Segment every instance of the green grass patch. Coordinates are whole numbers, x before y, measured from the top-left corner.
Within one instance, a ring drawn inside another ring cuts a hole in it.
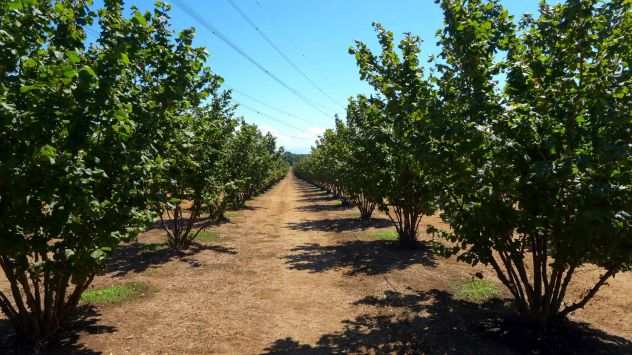
[[[224,212],[224,216],[227,218],[229,218],[237,216],[238,212],[239,211],[233,210],[229,210],[231,211],[226,211]]]
[[[138,282],[131,282],[102,288],[96,288],[90,289],[84,292],[81,297],[81,300],[86,303],[99,305],[106,304],[118,304],[144,296],[149,291],[149,287],[146,284]]]
[[[454,287],[454,295],[456,299],[477,303],[481,303],[493,298],[499,297],[501,295],[500,291],[493,282],[483,279],[476,279],[478,278],[462,282]]]
[[[202,231],[197,235],[195,241],[206,244],[215,242],[219,237],[219,233],[216,231],[211,229],[207,229]]]
[[[370,234],[371,237],[376,239],[383,240],[389,240],[393,241],[394,240],[398,240],[398,235],[396,231],[391,230],[387,230],[385,231],[377,231]]]

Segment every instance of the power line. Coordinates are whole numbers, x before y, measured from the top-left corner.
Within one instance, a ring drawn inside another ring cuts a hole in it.
[[[293,125],[286,122],[266,113],[261,112],[257,109],[245,104],[239,103],[239,106],[256,113],[260,115],[276,122],[293,129],[300,132],[304,132],[305,130]]]
[[[305,123],[310,124],[301,117],[293,114],[287,111],[277,108],[262,101],[235,88],[231,88],[230,90],[238,93],[258,103],[271,109],[295,118],[300,120]],[[263,112],[251,106],[241,103],[238,104],[238,105],[256,113],[262,116],[272,120],[295,130],[302,132],[306,131],[285,121]]]
[[[317,90],[324,96],[328,98],[335,105],[341,107],[339,103],[331,96],[326,92],[313,80],[302,70],[269,38],[246,14],[233,0],[227,0],[228,2],[239,14],[254,30],[258,32],[261,37],[293,68],[307,81]]]
[[[301,120],[303,120],[303,117],[294,114],[288,111],[278,108],[256,98],[240,90],[233,88],[229,89],[259,104],[284,115]]]
[[[239,104],[239,106],[245,108],[258,114],[266,118],[281,124],[298,131],[303,133],[305,130],[292,125],[288,123],[278,119],[273,116],[269,115],[258,110],[247,105],[241,104]],[[303,140],[306,138],[304,137],[300,137],[288,134],[284,134],[287,136],[296,139]]]
[[[286,83],[257,61],[229,39],[220,31],[209,23],[189,7],[182,1],[178,0],[174,0],[174,3],[178,5],[181,9],[207,29],[209,31],[229,46],[239,54],[279,84],[285,88],[311,107],[329,118],[329,114],[323,110],[298,91]]]

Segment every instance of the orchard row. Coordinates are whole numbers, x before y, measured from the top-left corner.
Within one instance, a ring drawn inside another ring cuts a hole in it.
[[[13,324],[19,338],[38,343],[50,338],[74,309],[104,260],[120,242],[130,240],[158,219],[167,232],[169,245],[174,248],[186,248],[200,232],[199,224],[207,225],[221,218],[226,208],[242,206],[245,201],[273,184],[286,174],[287,166],[272,136],[235,117],[230,92],[221,89],[222,79],[205,66],[207,56],[205,49],[193,47],[194,30],[185,30],[176,35],[171,28],[167,5],[158,3],[152,14],[133,9],[130,17],[123,16],[122,1],[106,1],[104,7],[96,13],[83,1],[15,1],[0,6],[0,232],[0,265],[10,285],[10,293],[0,292],[0,308]],[[97,20],[101,34],[89,46],[85,30]]]
[[[397,44],[392,33],[375,24],[381,53],[373,53],[367,45],[357,41],[350,51],[356,58],[360,75],[375,91],[371,96],[358,95],[348,101],[346,120],[338,120],[335,129],[325,131],[310,156],[297,163],[296,174],[325,188],[359,208],[362,218],[370,218],[376,207],[391,217],[403,247],[416,247],[422,216],[438,214],[448,227],[428,226],[428,233],[445,238],[447,251],[466,263],[489,265],[514,297],[517,311],[543,328],[584,306],[612,276],[630,269],[632,260],[632,4],[628,1],[568,1],[555,5],[542,5],[538,17],[525,16],[517,23],[497,1],[461,1],[439,0],[444,16],[444,28],[437,33],[440,53],[424,69],[419,38],[409,33]],[[602,267],[602,276],[576,300],[568,300],[566,294],[577,270],[588,262]]]

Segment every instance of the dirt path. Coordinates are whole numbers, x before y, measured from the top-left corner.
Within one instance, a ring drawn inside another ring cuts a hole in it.
[[[96,286],[112,284],[112,278],[149,283],[156,291],[147,299],[120,306],[106,307],[99,316],[100,327],[109,323],[116,329],[103,329],[103,333],[83,332],[79,343],[82,349],[97,349],[106,353],[132,352],[161,353],[261,353],[273,349],[276,340],[291,339],[295,342],[313,344],[323,335],[339,330],[344,319],[362,315],[364,307],[353,306],[353,302],[366,295],[368,286],[372,291],[383,291],[383,285],[368,285],[347,278],[341,270],[350,260],[338,260],[341,255],[331,255],[337,260],[320,259],[322,249],[334,243],[327,230],[337,231],[374,228],[368,224],[362,227],[356,223],[356,212],[341,210],[324,193],[290,176],[269,191],[249,203],[246,209],[230,215],[230,222],[215,229],[220,233],[219,246],[198,250],[183,258],[143,257],[154,261],[139,265],[116,262],[110,273],[96,282]],[[159,241],[162,233],[157,230],[146,233],[140,240],[144,243]],[[329,212],[336,214],[329,223],[321,218]],[[377,226],[387,226],[386,221],[380,220]],[[340,220],[340,211],[348,216]],[[125,254],[125,260],[134,259]]]
[[[371,235],[375,229],[391,229],[389,221],[382,216],[365,223],[359,222],[357,210],[344,208],[323,192],[290,175],[275,187],[248,203],[248,208],[229,214],[230,222],[215,228],[220,237],[210,245],[197,245],[184,254],[176,255],[155,243],[164,241],[163,231],[152,230],[142,235],[137,243],[124,247],[113,259],[106,274],[96,278],[95,287],[133,281],[147,283],[151,289],[145,297],[119,305],[86,307],[82,318],[59,345],[59,353],[152,354],[237,354],[290,353],[294,354],[371,353],[507,354],[524,353],[524,329],[500,322],[507,307],[499,301],[476,304],[453,298],[454,286],[471,279],[474,273],[482,272],[487,280],[496,280],[489,271],[433,256],[429,251],[400,251],[390,242],[375,239]],[[548,347],[551,353],[632,353],[632,276],[624,274],[611,283],[616,292],[608,288],[585,310],[578,312],[577,319],[591,324],[576,322]],[[585,269],[581,277],[588,279],[598,271]]]

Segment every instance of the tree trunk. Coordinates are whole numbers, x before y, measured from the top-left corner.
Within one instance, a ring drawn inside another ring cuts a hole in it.
[[[407,249],[414,249],[418,247],[417,234],[418,227],[422,217],[421,212],[414,208],[409,206],[393,206],[392,209],[387,212],[387,214],[395,226],[397,231],[400,247]]]
[[[518,313],[528,322],[543,331],[552,325],[562,320],[574,311],[584,307],[595,295],[608,279],[617,273],[618,269],[609,269],[599,277],[595,285],[591,288],[575,303],[563,306],[567,291],[578,265],[562,265],[551,261],[548,255],[549,239],[545,236],[528,236],[531,240],[531,256],[533,264],[528,270],[524,260],[529,256],[522,249],[516,249],[496,250],[495,255],[491,255],[489,260],[499,279],[513,295]]]
[[[176,205],[173,212],[173,222],[171,226],[166,224],[162,215],[160,216],[163,228],[167,233],[167,242],[170,248],[177,250],[185,249],[189,247],[192,241],[196,238],[200,231],[200,229],[194,232],[194,227],[198,220],[202,205],[200,201],[194,201],[189,214],[188,218],[184,216],[183,210],[180,204]],[[164,211],[169,216],[168,210]]]
[[[406,233],[400,233],[399,236],[399,244],[401,248],[406,249],[415,249],[419,246],[419,242],[417,241],[416,234],[412,234],[410,232]]]
[[[362,220],[368,220],[371,218],[372,214],[375,210],[376,204],[366,198],[366,197],[362,192],[356,196],[355,200],[355,204],[358,208],[360,212],[360,216]]]
[[[69,267],[61,267],[53,271],[46,271],[39,274],[32,274],[23,270],[21,264],[32,262],[40,259],[50,261],[44,252],[42,256],[38,255],[26,257],[18,264],[16,260],[4,256],[0,258],[0,264],[10,285],[12,300],[0,290],[0,307],[15,329],[16,335],[15,350],[17,354],[37,354],[44,350],[47,343],[60,329],[69,316],[75,311],[81,295],[91,283],[94,277],[94,273],[81,280],[72,288],[70,281]]]

